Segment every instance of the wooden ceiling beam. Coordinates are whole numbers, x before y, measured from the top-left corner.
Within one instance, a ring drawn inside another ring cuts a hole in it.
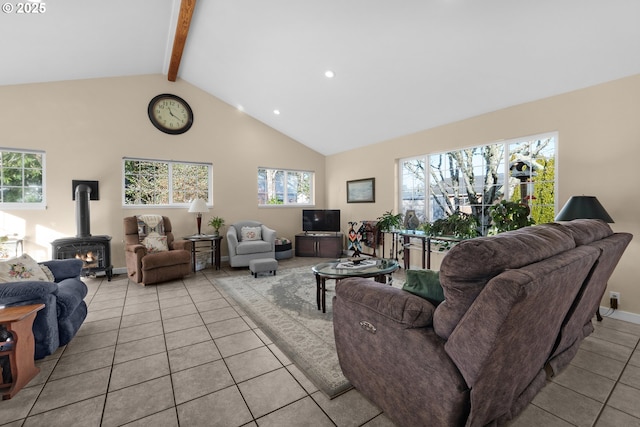
[[[195,8],[196,0],[181,0],[181,3],[179,15],[177,23],[171,59],[168,72],[168,80],[174,82],[176,81],[178,70],[189,30],[193,12]]]

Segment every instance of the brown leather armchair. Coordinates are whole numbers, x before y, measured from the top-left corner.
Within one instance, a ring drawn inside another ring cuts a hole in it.
[[[157,283],[181,278],[191,273],[191,248],[192,242],[185,240],[174,240],[171,223],[168,217],[162,216],[164,227],[163,236],[166,236],[166,242],[168,250],[157,252],[150,252],[145,245],[141,243],[138,220],[136,216],[124,218],[125,248],[125,257],[129,279],[144,285]]]

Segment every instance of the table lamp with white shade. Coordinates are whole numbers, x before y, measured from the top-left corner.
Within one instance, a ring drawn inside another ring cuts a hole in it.
[[[204,213],[209,212],[209,208],[207,206],[206,202],[201,199],[197,198],[192,201],[188,211],[190,213],[196,213],[197,229],[197,235],[201,235],[201,231],[202,215]]]

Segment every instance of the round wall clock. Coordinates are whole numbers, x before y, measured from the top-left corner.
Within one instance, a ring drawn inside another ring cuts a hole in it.
[[[150,102],[148,108],[148,114],[151,121],[154,126],[161,131],[170,134],[181,134],[189,130],[193,123],[193,111],[187,102],[178,96],[170,94],[161,94],[154,97]]]

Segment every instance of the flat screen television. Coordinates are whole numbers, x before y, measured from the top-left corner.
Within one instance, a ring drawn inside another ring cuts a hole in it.
[[[304,232],[340,232],[340,210],[315,210],[307,209],[302,211],[302,224]]]

